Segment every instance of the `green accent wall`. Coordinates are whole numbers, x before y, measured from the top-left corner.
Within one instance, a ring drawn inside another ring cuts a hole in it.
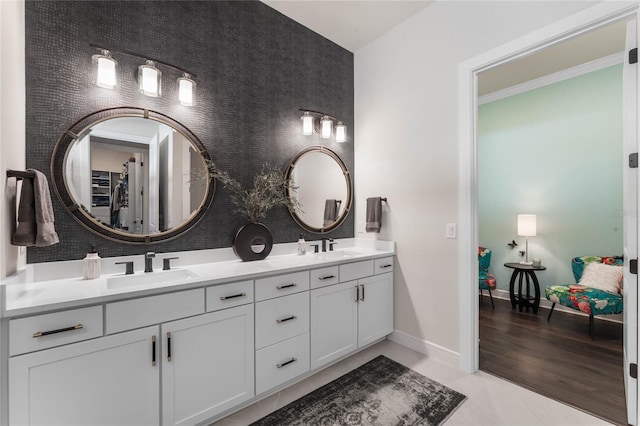
[[[482,105],[478,108],[479,244],[493,250],[490,272],[496,276],[498,289],[508,290],[512,270],[504,267],[504,263],[525,260],[517,252],[525,248],[525,238],[517,236],[516,218],[518,214],[537,214],[537,236],[529,238],[529,260],[538,256],[547,270],[537,274],[543,299],[545,285],[575,282],[570,267],[571,258],[582,255],[621,255],[623,250],[622,215],[622,174],[624,163],[622,156],[622,64],[607,68]],[[519,244],[513,250],[506,244],[514,240]]]

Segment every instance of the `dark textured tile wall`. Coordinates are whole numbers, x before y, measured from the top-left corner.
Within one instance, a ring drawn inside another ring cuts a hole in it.
[[[264,162],[269,162],[284,167],[297,152],[311,145],[324,145],[336,151],[353,174],[353,54],[261,3],[252,1],[28,1],[26,5],[26,141],[27,166],[41,170],[50,178],[49,165],[54,145],[64,130],[81,117],[96,110],[117,106],[134,106],[159,111],[182,123],[197,135],[215,162],[247,183]],[[95,244],[102,257],[137,254],[150,249],[159,252],[231,247],[236,230],[246,222],[234,212],[228,193],[219,186],[212,204],[204,218],[191,230],[174,240],[149,246],[124,244],[107,240],[86,230],[68,214],[52,192],[59,244],[43,248],[28,248],[28,263],[78,259],[84,256],[90,244]],[[197,74],[197,106],[182,107],[175,97],[178,72],[163,68],[163,98],[149,98],[138,93],[134,73],[141,60],[117,54],[119,83],[115,90],[99,88],[92,83],[91,55],[97,52],[89,43],[137,53],[180,66]],[[349,138],[346,144],[323,142],[317,135],[305,137],[300,134],[300,107],[327,112],[341,118],[349,128]],[[272,231],[276,243],[296,241],[301,230],[285,209],[270,211],[265,223]],[[354,236],[353,209],[344,224],[326,236],[341,238]],[[310,240],[320,236],[307,235]]]

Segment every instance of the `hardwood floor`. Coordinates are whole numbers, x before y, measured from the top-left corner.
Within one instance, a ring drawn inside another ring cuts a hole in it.
[[[595,319],[595,337],[591,340],[588,329],[588,318],[555,310],[549,323],[546,319],[549,311],[541,308],[537,314],[522,312],[511,308],[510,301],[495,299],[495,311],[492,310],[489,298],[485,297],[480,309],[480,370],[490,373],[535,391],[543,395],[568,404],[615,423],[627,425],[623,371],[622,324]]]

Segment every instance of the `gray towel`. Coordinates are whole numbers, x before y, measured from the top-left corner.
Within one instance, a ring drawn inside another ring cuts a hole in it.
[[[35,246],[36,232],[36,226],[34,200],[34,194],[33,179],[29,178],[24,178],[22,181],[22,185],[19,205],[18,210],[18,222],[16,230],[11,239],[11,244],[19,246]]]
[[[12,238],[12,244],[24,246],[34,246],[42,247],[52,245],[58,243],[59,239],[54,227],[54,216],[47,178],[43,173],[33,169],[26,170],[35,174],[33,179],[25,178],[23,180],[20,203],[18,211],[18,225],[15,233]]]
[[[381,228],[382,204],[381,197],[374,197],[372,198],[367,198],[366,215],[366,232],[374,232],[379,233]]]
[[[323,226],[329,226],[333,224],[336,220],[338,211],[338,201],[334,199],[328,199],[325,201],[324,218],[324,222]]]

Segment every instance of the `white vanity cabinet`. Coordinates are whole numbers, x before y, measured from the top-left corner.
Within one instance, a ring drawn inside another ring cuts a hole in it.
[[[343,277],[352,280],[315,289],[310,292],[311,326],[311,369],[316,368],[331,362],[386,336],[393,331],[393,297],[392,258],[384,258],[384,260],[357,262],[340,266],[340,281]],[[373,268],[383,264],[385,268]]]
[[[151,291],[138,295],[76,304],[63,308],[50,307],[32,315],[33,310],[0,320],[9,337],[2,337],[9,344],[0,354],[4,369],[8,368],[8,391],[0,405],[8,405],[8,425],[0,415],[0,426],[46,425],[151,425],[180,426],[208,424],[270,393],[311,374],[383,338],[393,331],[393,257],[371,257],[365,259],[334,261],[307,257],[308,264],[283,269],[279,272],[237,274],[227,282],[204,281],[171,291]]]
[[[245,305],[168,323],[161,326],[162,336],[162,389],[163,425],[193,425],[204,421],[234,406],[250,399],[254,396],[254,314],[253,305]]]
[[[9,416],[11,425],[90,425],[94,424],[113,425],[158,425],[160,412],[159,389],[160,385],[158,364],[153,362],[154,353],[158,355],[155,337],[159,337],[159,328],[155,326],[14,357],[9,359]]]
[[[256,302],[255,306],[256,324],[255,334],[256,350],[256,394],[263,393],[309,371],[309,296],[310,274],[309,270],[256,280]]]

